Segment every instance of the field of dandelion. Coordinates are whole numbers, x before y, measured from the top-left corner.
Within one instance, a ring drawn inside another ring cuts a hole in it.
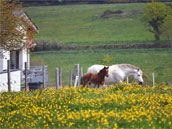
[[[38,90],[26,92],[21,92],[1,93],[0,96],[1,101],[0,106],[0,128],[93,128],[91,129],[100,128],[165,128],[171,128],[172,120],[172,87],[164,84],[158,85],[154,87],[148,86],[143,87],[135,83],[131,84],[122,83],[124,84],[108,87],[110,88],[102,88],[98,89],[90,88],[73,87],[69,88],[63,88],[56,90],[54,89]]]

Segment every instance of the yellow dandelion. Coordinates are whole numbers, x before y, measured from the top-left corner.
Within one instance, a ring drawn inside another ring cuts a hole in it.
[[[113,129],[117,129],[118,127],[117,123],[115,123]]]

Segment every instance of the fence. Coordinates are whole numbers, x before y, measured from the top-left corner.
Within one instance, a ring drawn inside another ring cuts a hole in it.
[[[5,72],[0,73],[0,91],[20,91],[21,89],[20,85],[22,83],[26,84],[24,86],[25,91],[26,90],[30,89],[29,88],[28,84],[37,83],[43,84],[43,88],[47,88],[46,87],[48,84],[48,66],[31,66],[29,70],[28,71],[27,64],[26,62],[25,64],[25,68],[24,72],[22,72],[19,70],[15,70],[11,71],[10,69],[9,60],[8,62],[8,70]],[[69,87],[73,86],[75,87],[80,85],[80,79],[83,75],[83,69],[79,64],[75,64],[74,68],[74,72],[73,74],[71,69],[70,71],[69,80]],[[62,78],[62,68],[56,68],[55,72],[56,74],[56,89],[62,88],[63,87]],[[147,74],[145,78],[144,79],[144,74],[143,77],[145,82],[148,82],[152,84],[152,86],[155,86],[155,82],[156,82],[154,73],[145,73]],[[133,80],[133,78],[131,77],[127,77],[125,81],[130,84]],[[22,77],[17,80],[13,80],[13,78],[17,79],[17,76],[18,77]],[[5,79],[6,81],[6,83],[2,83]],[[12,86],[10,85],[13,84]],[[15,86],[14,84],[15,82]]]
[[[44,89],[48,83],[48,67],[46,66],[31,66],[30,69],[28,69],[27,64],[27,62],[25,62],[25,70],[23,71],[18,69],[12,70],[14,69],[10,69],[10,62],[8,59],[7,64],[7,70],[0,73],[0,92],[2,92],[21,91],[22,89],[29,90],[29,85],[42,84]],[[21,87],[22,82],[24,85],[24,87]]]
[[[25,63],[25,70],[23,71],[22,78],[22,83],[25,83],[24,89],[26,90],[30,89],[28,88],[32,86],[30,85],[36,86],[36,85],[40,86],[42,83],[43,88],[47,88],[46,87],[48,83],[48,66],[30,66],[29,70],[27,67],[27,63]]]
[[[74,68],[74,72],[73,74],[71,69],[70,71],[69,78],[69,85],[68,85],[69,87],[73,86],[75,87],[79,85],[80,85],[80,79],[83,75],[83,68],[78,65],[80,64],[75,64]],[[155,76],[154,72],[151,73],[150,71],[149,73],[147,72],[143,74],[144,84],[146,85],[150,85],[155,86],[155,81],[156,83]],[[56,73],[56,89],[62,88],[63,87],[62,84],[62,68],[56,68],[55,75]],[[135,81],[133,77],[132,76],[128,76],[130,77],[125,78],[124,82],[125,81],[128,83],[133,83],[131,82]]]
[[[83,68],[78,65],[80,64],[75,64],[74,69],[74,74],[73,74],[71,69],[70,71],[69,82],[69,86],[70,88],[73,84],[74,86],[75,87],[80,85],[80,77],[84,76],[83,75]],[[55,72],[56,76],[56,89],[58,89],[62,87],[62,68],[56,68]],[[73,82],[74,80],[74,84]]]

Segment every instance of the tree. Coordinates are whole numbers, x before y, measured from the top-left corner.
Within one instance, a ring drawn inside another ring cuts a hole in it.
[[[160,40],[160,36],[162,33],[162,29],[160,29],[161,25],[163,24],[165,17],[169,16],[167,15],[172,15],[172,9],[168,6],[162,3],[156,2],[151,2],[153,3],[148,3],[145,8],[145,11],[142,18],[143,22],[145,22],[147,27],[148,27],[148,31],[152,32],[154,35],[156,41],[159,41]]]
[[[4,49],[5,50],[9,51],[17,49],[26,47],[26,38],[25,40],[26,35],[33,35],[27,31],[27,25],[24,21],[24,16],[21,15],[22,10],[21,5],[19,2],[11,0],[0,0],[0,47]]]
[[[168,15],[169,16],[165,17],[164,22],[161,27],[162,35],[163,36],[167,38],[169,40],[170,40],[170,36],[172,36],[172,16]]]

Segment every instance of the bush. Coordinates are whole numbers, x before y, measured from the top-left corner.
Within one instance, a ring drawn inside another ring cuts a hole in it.
[[[36,46],[35,46],[33,51],[44,51],[55,50],[59,50],[63,48],[63,43],[59,42],[55,41],[57,40],[52,41],[48,40],[36,40],[34,41],[36,44]]]

